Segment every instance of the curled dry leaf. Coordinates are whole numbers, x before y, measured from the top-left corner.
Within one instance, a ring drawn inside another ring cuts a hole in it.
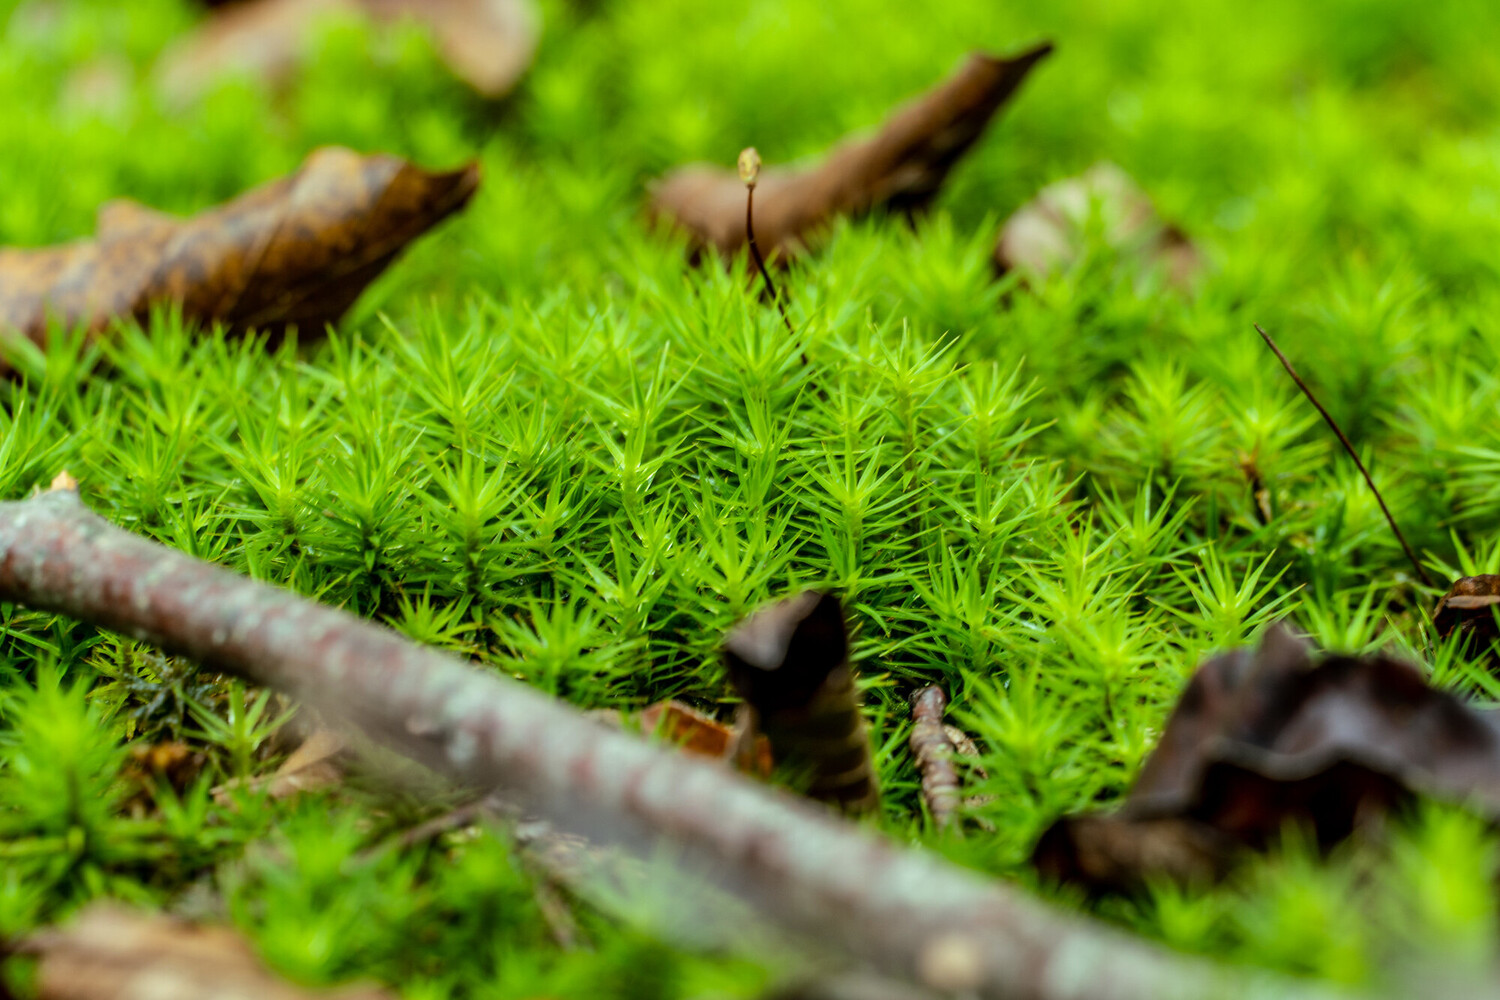
[[[102,207],[95,240],[39,249],[0,249],[0,335],[14,330],[41,344],[50,318],[98,332],[116,318],[144,318],[155,303],[178,303],[187,319],[217,321],[235,330],[298,327],[316,331],[339,318],[365,287],[387,267],[408,243],[466,204],[479,184],[478,165],[432,174],[389,154],[364,156],[343,148],[316,150],[296,173],[256,188],[223,205],[182,220],[128,201],[115,201]]]
[[[1051,184],[1014,213],[1003,225],[995,251],[996,264],[1002,272],[1014,268],[1042,276],[1068,267],[1083,255],[1091,224],[1097,224],[1104,242],[1125,258],[1149,268],[1160,268],[1170,285],[1188,287],[1203,269],[1201,253],[1180,229],[1163,221],[1147,194],[1118,166],[1102,161],[1080,175]]]
[[[836,597],[812,590],[770,605],[747,618],[726,635],[723,652],[730,679],[744,701],[743,723],[745,738],[764,733],[774,761],[808,780],[807,795],[854,813],[870,812],[879,806],[878,780],[849,656],[849,643],[842,608]]]
[[[1438,636],[1445,640],[1455,635],[1461,636],[1466,655],[1485,658],[1495,670],[1500,664],[1492,644],[1500,639],[1500,629],[1496,625],[1495,608],[1500,605],[1500,576],[1492,573],[1459,578],[1436,606],[1433,621]]]
[[[1500,820],[1500,713],[1476,710],[1449,693],[1430,688],[1418,667],[1388,656],[1315,658],[1309,646],[1279,627],[1270,631],[1258,650],[1242,649],[1208,660],[1192,678],[1124,805],[1113,814],[1062,818],[1042,836],[1033,858],[1038,867],[1051,876],[1101,889],[1135,889],[1155,875],[1186,881],[1214,878],[1228,870],[1238,849],[1264,847],[1292,820],[1308,826],[1324,848],[1381,819],[1394,806],[1420,793],[1465,802],[1491,820]]]
[[[425,26],[432,34],[441,56],[452,71],[483,97],[496,98],[508,93],[532,62],[540,35],[540,17],[532,0],[249,0],[220,9],[199,28],[167,51],[157,69],[160,89],[169,100],[181,103],[195,98],[226,73],[250,75],[276,86],[285,85],[307,57],[306,35],[319,19],[332,13],[369,17],[382,24],[410,19]]]
[[[834,149],[818,166],[802,169],[767,169],[757,172],[754,224],[757,240],[767,258],[797,254],[816,231],[840,216],[856,215],[881,206],[910,213],[924,207],[935,195],[954,164],[980,136],[998,109],[1013,95],[1034,65],[1052,50],[1046,42],[1012,58],[973,53],[956,75],[897,111],[873,137],[849,140]],[[671,173],[656,186],[649,209],[653,217],[686,230],[696,252],[706,247],[731,255],[746,244],[745,183],[737,172],[706,165],[690,165]]]
[[[64,927],[38,933],[22,943],[21,952],[37,956],[36,993],[38,1000],[127,1000],[178,997],[202,1000],[306,1000],[317,997],[345,1000],[393,1000],[392,994],[371,987],[316,991],[295,987],[269,972],[235,931],[222,927],[200,926],[170,917],[134,912],[109,903],[94,903]]]

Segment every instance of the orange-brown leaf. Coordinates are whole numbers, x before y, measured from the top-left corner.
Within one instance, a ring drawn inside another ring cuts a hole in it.
[[[670,700],[652,704],[642,711],[640,719],[644,732],[655,734],[678,746],[687,753],[719,759],[728,759],[736,742],[736,733],[733,728],[706,715],[679,701]],[[773,771],[769,741],[762,735],[756,734],[749,771],[766,777]]]
[[[199,926],[169,917],[134,912],[109,903],[95,903],[64,927],[39,933],[23,943],[22,951],[39,957],[35,989],[38,1000],[122,1000],[139,997],[191,997],[195,1000],[307,1000],[314,997],[336,997],[340,1000],[391,1000],[392,995],[380,989],[355,987],[334,991],[314,991],[295,987],[269,972],[237,934],[228,928]]]
[[[850,140],[836,147],[820,165],[804,170],[766,169],[760,175],[756,188],[754,225],[757,241],[769,258],[778,250],[783,256],[800,251],[815,232],[840,216],[856,215],[881,206],[908,212],[923,208],[936,194],[951,168],[980,136],[996,112],[1017,89],[1034,65],[1052,50],[1046,42],[1010,59],[974,53],[954,76],[894,113],[874,137]],[[736,253],[746,242],[745,210],[746,192],[737,172],[704,165],[689,165],[668,175],[654,192],[651,214],[688,232],[696,249],[710,247],[725,253]]]
[[[41,249],[0,249],[0,331],[17,331],[41,344],[50,317],[97,332],[117,318],[143,318],[156,303],[179,303],[185,317],[205,322],[219,321],[234,330],[298,328],[314,330],[337,320],[366,286],[414,239],[468,202],[479,181],[478,167],[472,164],[451,172],[430,173],[388,154],[364,156],[342,148],[316,150],[296,173],[256,188],[223,205],[184,220],[123,200],[102,207],[95,240]]]

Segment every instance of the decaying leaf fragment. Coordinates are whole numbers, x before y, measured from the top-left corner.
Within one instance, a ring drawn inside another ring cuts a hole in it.
[[[813,590],[770,605],[746,618],[726,636],[722,651],[731,681],[743,699],[743,735],[765,734],[775,763],[807,778],[809,796],[835,804],[848,813],[873,811],[879,804],[878,780],[849,657],[849,643],[842,608],[836,597]]]
[[[1064,818],[1042,835],[1033,862],[1048,875],[1102,889],[1133,890],[1152,875],[1196,882],[1227,872],[1238,850],[1264,847],[1291,821],[1310,827],[1322,847],[1331,846],[1418,794],[1465,802],[1492,821],[1500,820],[1500,713],[1476,710],[1449,693],[1429,687],[1418,667],[1385,655],[1315,657],[1310,647],[1280,627],[1271,630],[1257,650],[1241,649],[1208,660],[1192,678],[1124,805],[1115,813]]]
[[[1049,42],[1010,58],[974,53],[956,75],[894,113],[873,137],[848,140],[834,149],[818,166],[802,169],[767,169],[757,173],[754,225],[758,243],[768,259],[800,253],[816,231],[840,216],[856,215],[881,206],[909,213],[923,208],[935,195],[952,167],[982,133],[998,109],[1013,95],[1032,68],[1053,49]],[[649,208],[653,217],[688,232],[695,252],[708,247],[729,255],[739,251],[746,243],[745,184],[737,172],[699,164],[678,169],[659,182]]]
[[[1151,268],[1159,268],[1170,285],[1186,288],[1204,268],[1200,252],[1180,229],[1163,221],[1148,195],[1119,166],[1101,161],[1082,174],[1048,185],[1004,223],[995,250],[995,262],[1001,271],[1018,269],[1041,276],[1068,267],[1083,254],[1091,223],[1098,224],[1103,241],[1125,258]]]
[[[346,777],[345,763],[349,755],[349,746],[347,738],[334,729],[320,727],[313,730],[272,774],[246,779],[233,779],[211,789],[215,800],[222,804],[230,801],[232,792],[242,789],[262,791],[270,798],[278,800],[291,798],[303,793],[329,788],[340,784]]]
[[[37,1000],[163,1000],[186,997],[195,1000],[306,1000],[317,997],[345,1000],[393,1000],[393,995],[380,989],[353,987],[326,992],[297,988],[267,971],[240,936],[228,928],[196,925],[170,917],[131,911],[109,903],[94,903],[65,926],[40,933],[23,942],[20,951],[38,957]]]
[[[313,152],[297,172],[254,189],[229,202],[186,219],[169,216],[129,201],[115,201],[101,208],[96,239],[41,249],[0,249],[0,337],[17,331],[40,345],[46,335],[48,317],[98,333],[116,318],[144,318],[155,303],[178,303],[186,319],[221,322],[233,330],[280,330],[292,325],[315,332],[339,318],[365,287],[389,265],[408,243],[466,204],[480,182],[477,163],[450,172],[430,173],[388,154],[365,156],[334,146]]]
[[[440,54],[451,70],[483,97],[497,98],[509,92],[532,62],[540,35],[541,20],[533,0],[248,0],[223,7],[165,54],[157,70],[160,89],[169,100],[182,103],[195,98],[226,73],[251,75],[279,87],[297,72],[307,55],[307,32],[321,18],[333,13],[369,17],[382,24],[410,18],[430,30]]]

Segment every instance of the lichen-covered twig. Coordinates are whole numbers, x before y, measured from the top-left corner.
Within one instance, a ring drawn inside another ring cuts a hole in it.
[[[948,700],[942,688],[936,685],[928,685],[911,696],[913,727],[908,744],[916,759],[922,778],[922,792],[934,825],[945,830],[953,824],[960,801],[960,786],[953,760],[955,749],[945,729],[944,714]]]
[[[343,612],[245,578],[117,529],[87,510],[71,490],[0,504],[0,598],[109,627],[295,696],[327,715],[341,716],[374,738],[467,785],[504,789],[507,797],[584,834],[662,851],[670,843],[681,860],[757,905],[768,918],[808,942],[895,977],[971,997],[1041,1000],[1160,1000],[1164,998],[1325,996],[1323,988],[1182,956],[1046,904],[841,820],[824,809],[761,786],[715,762],[699,760],[596,725],[569,707],[513,680],[478,669]]]

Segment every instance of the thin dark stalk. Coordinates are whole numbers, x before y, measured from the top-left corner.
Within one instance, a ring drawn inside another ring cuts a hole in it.
[[[756,184],[752,183],[747,186],[746,232],[749,249],[768,292],[778,309],[791,337],[796,337],[796,331],[790,319],[783,300],[771,277],[757,243],[753,227],[753,195]],[[804,351],[802,360],[805,364],[807,360]]]
[[[1322,405],[1269,335],[1259,324],[1254,324],[1255,329],[1279,360],[1289,375],[1336,435],[1372,491],[1388,523],[1423,584],[1430,587],[1434,586],[1415,553],[1402,533],[1378,488],[1347,437],[1331,415]]]

